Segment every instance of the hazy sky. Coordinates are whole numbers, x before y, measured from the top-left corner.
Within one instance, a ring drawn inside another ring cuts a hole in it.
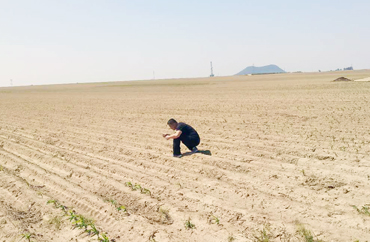
[[[256,66],[275,64],[288,71],[311,71],[336,69],[353,65],[356,70],[370,68],[370,1],[314,0],[309,1],[285,0],[276,1],[220,0],[90,0],[0,0],[0,86],[9,86],[11,78],[15,85],[20,85],[151,79],[155,70],[155,78],[201,77],[210,75],[209,61],[213,61],[215,75],[232,75],[252,64]]]

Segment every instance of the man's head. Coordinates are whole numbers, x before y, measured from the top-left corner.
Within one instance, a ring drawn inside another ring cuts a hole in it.
[[[171,129],[174,130],[177,128],[178,124],[176,120],[174,119],[170,119],[170,121],[169,119],[167,123]]]

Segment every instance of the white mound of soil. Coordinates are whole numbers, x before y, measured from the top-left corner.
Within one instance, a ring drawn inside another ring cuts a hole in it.
[[[369,82],[370,81],[370,77],[366,77],[368,78],[364,78],[355,80],[357,82]]]

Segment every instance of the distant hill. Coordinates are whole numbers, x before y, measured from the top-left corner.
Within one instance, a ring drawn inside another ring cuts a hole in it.
[[[250,66],[244,69],[235,75],[239,75],[256,74],[261,74],[278,73],[284,73],[286,72],[277,66],[275,65],[269,65],[260,67]]]

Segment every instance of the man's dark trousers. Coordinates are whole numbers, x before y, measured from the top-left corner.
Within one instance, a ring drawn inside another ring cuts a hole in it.
[[[173,154],[175,155],[179,155],[181,154],[180,147],[180,142],[182,141],[185,146],[190,150],[191,150],[198,145],[199,145],[200,141],[200,138],[198,137],[181,137],[181,136],[178,138],[173,140]]]

